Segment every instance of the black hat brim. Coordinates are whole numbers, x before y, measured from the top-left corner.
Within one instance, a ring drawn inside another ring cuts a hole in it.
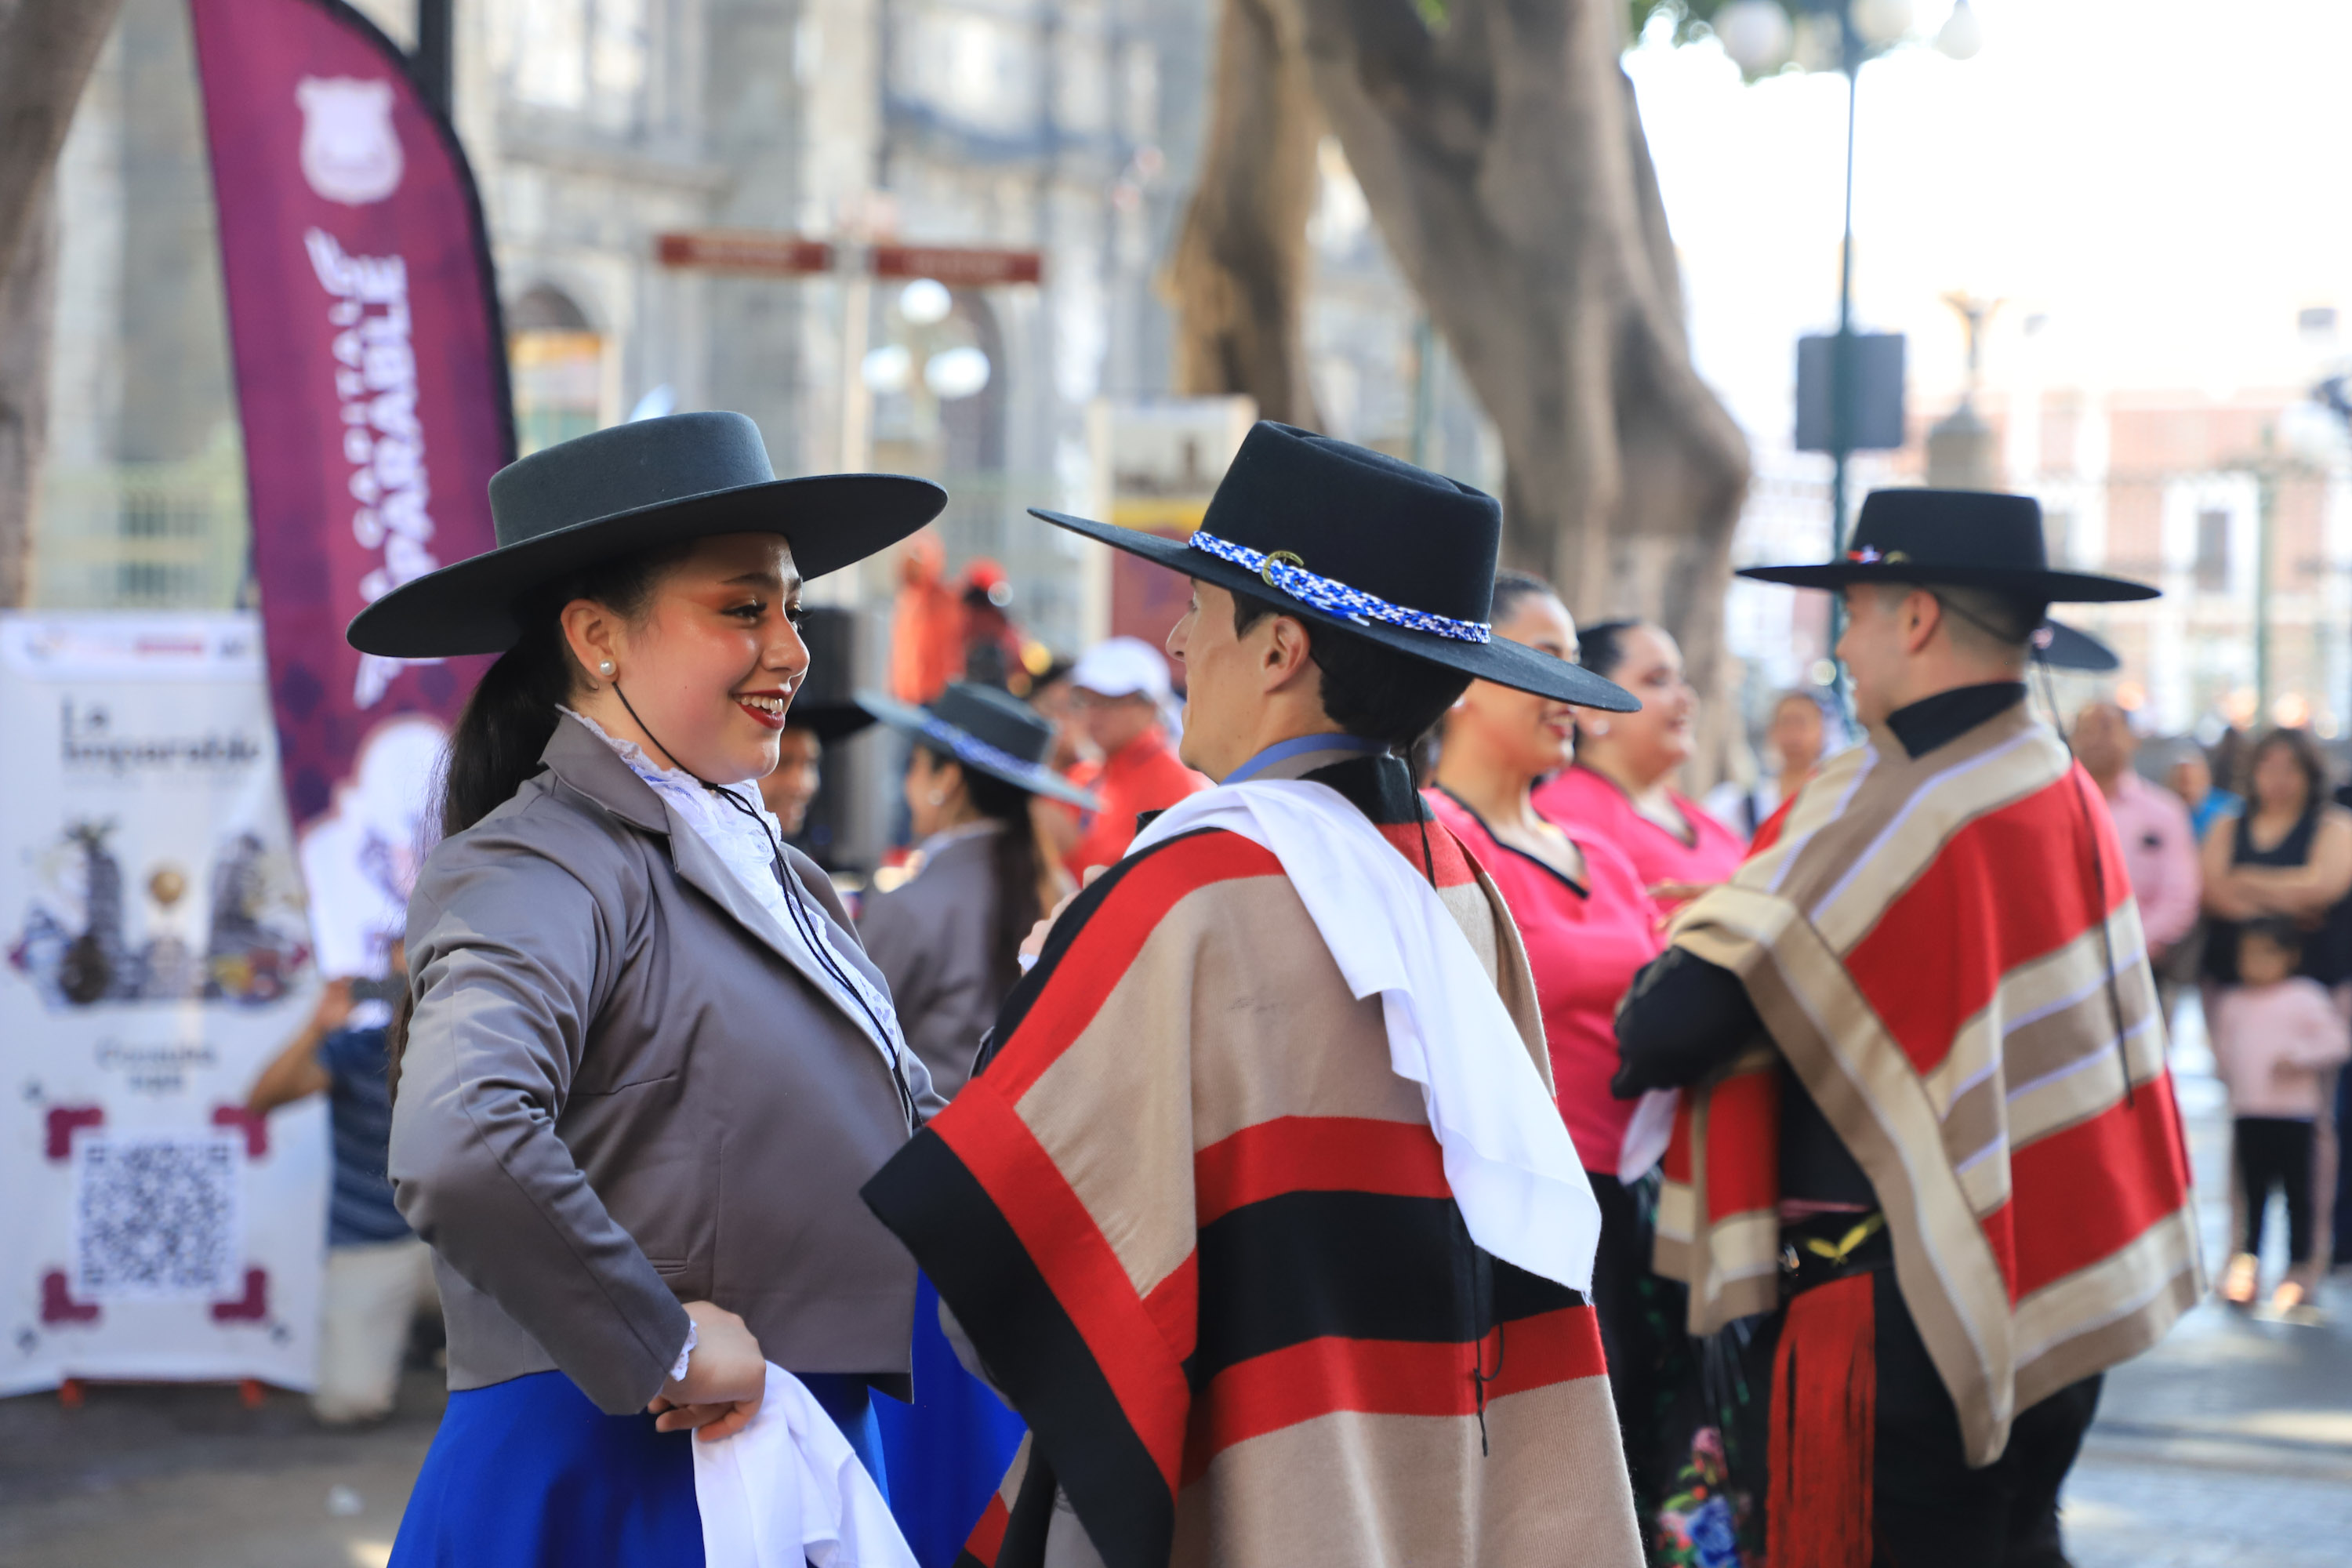
[[[1284,613],[1337,626],[1375,645],[1476,678],[1574,705],[1619,713],[1639,710],[1642,703],[1624,689],[1579,666],[1506,638],[1475,643],[1335,616],[1270,588],[1255,573],[1189,547],[1183,541],[1033,507],[1031,514],[1055,525],[1147,559],[1181,574],[1276,603]]]
[[[1917,562],[1893,563],[1842,563],[1742,568],[1736,574],[1743,578],[1803,588],[1833,590],[1858,584],[1880,583],[1975,588],[2003,593],[2037,603],[2100,603],[2144,600],[2159,596],[2160,590],[2146,584],[2092,574],[1942,565]]]
[[[838,570],[887,548],[919,530],[944,508],[947,493],[929,480],[897,475],[851,474],[780,479],[671,500],[581,522],[453,563],[397,587],[362,610],[347,629],[347,640],[361,652],[400,658],[425,658],[504,652],[522,635],[518,609],[532,592],[572,572],[651,547],[745,531],[776,533],[789,541],[796,568],[804,581]]]
[[[795,700],[786,712],[786,730],[803,729],[814,733],[822,744],[830,745],[847,739],[874,725],[876,718],[854,701],[815,702]]]
[[[2055,620],[2046,620],[2037,631],[2034,657],[2052,668],[2095,674],[2112,673],[2121,668],[2122,660],[2111,647],[2087,633]]]
[[[961,766],[972,768],[1035,795],[1042,795],[1090,812],[1100,809],[1098,799],[1074,785],[1043,763],[1008,769],[959,752],[955,759]],[[935,723],[961,736],[969,734],[923,708],[903,703],[874,692],[860,692],[856,701],[883,724],[919,741],[933,742],[928,726]]]

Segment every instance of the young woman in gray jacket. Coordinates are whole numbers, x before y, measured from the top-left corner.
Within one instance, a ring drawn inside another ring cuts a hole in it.
[[[688,1432],[729,1436],[751,1419],[772,1361],[807,1383],[883,1484],[868,1388],[906,1393],[916,1270],[856,1190],[940,1103],[824,875],[784,844],[756,794],[810,657],[796,630],[803,580],[886,547],[937,513],[944,496],[923,481],[856,475],[776,481],[750,420],[709,413],[635,423],[549,448],[500,471],[490,486],[500,548],[410,583],[371,605],[349,632],[362,651],[406,658],[499,652],[450,740],[441,838],[423,866],[408,913],[413,1010],[395,1035],[390,1171],[401,1212],[433,1248],[448,1327],[449,1406],[412,1497],[392,1559],[395,1564],[698,1563],[703,1559]]]

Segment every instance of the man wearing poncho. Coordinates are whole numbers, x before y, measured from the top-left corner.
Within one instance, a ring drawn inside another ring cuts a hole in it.
[[[1640,975],[1619,1014],[1620,1094],[1685,1086],[1657,1220],[1657,1268],[1687,1283],[1694,1333],[1761,1312],[1778,1337],[1769,1402],[1769,1561],[1777,1565],[2063,1563],[2054,1505],[2095,1405],[2101,1371],[2153,1344],[2203,1289],[2187,1166],[2149,967],[2126,872],[2096,788],[2026,703],[2026,651],[2049,601],[2152,597],[2137,584],[2046,569],[2038,505],[2026,498],[1907,489],[1870,496],[1845,561],[1746,574],[1843,593],[1851,623],[1839,645],[1871,742],[1827,764],[1763,831],[1741,871],[1679,913],[1668,952]]]
[[[1517,934],[1491,883],[1421,805],[1397,752],[1479,676],[1621,711],[1633,700],[1575,667],[1486,635],[1500,513],[1490,498],[1364,449],[1265,423],[1247,438],[1195,535],[1171,541],[1046,512],[1047,521],[1158,560],[1194,579],[1193,602],[1168,644],[1189,676],[1184,760],[1222,783],[1156,817],[1128,854],[1063,913],[992,1030],[990,1059],[960,1098],[866,1187],[867,1202],[911,1248],[968,1338],[972,1361],[1030,1424],[1032,1439],[966,1548],[971,1563],[1309,1568],[1371,1563],[1639,1564],[1633,1512],[1587,1289],[1599,1214],[1550,1097],[1538,1011]]]

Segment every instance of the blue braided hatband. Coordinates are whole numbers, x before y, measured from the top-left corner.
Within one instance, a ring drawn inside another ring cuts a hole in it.
[[[925,737],[940,744],[963,761],[1009,773],[1018,777],[1035,778],[1041,772],[1051,772],[1041,764],[1021,759],[973,735],[944,722],[926,712],[920,728]]]
[[[1430,633],[1460,641],[1483,644],[1492,641],[1489,624],[1457,619],[1394,605],[1377,596],[1307,570],[1297,556],[1287,552],[1262,552],[1198,531],[1188,538],[1189,546],[1257,574],[1268,584],[1313,607],[1364,626],[1374,619],[1406,629]]]

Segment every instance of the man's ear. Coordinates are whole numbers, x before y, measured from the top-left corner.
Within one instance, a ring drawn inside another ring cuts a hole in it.
[[[1270,693],[1286,686],[1304,670],[1311,668],[1311,648],[1307,631],[1298,620],[1288,616],[1273,615],[1261,623],[1268,631],[1261,656],[1262,689]]]
[[[1903,604],[1903,641],[1906,653],[1916,654],[1923,650],[1942,625],[1944,611],[1943,603],[1925,588],[1912,590]]]

